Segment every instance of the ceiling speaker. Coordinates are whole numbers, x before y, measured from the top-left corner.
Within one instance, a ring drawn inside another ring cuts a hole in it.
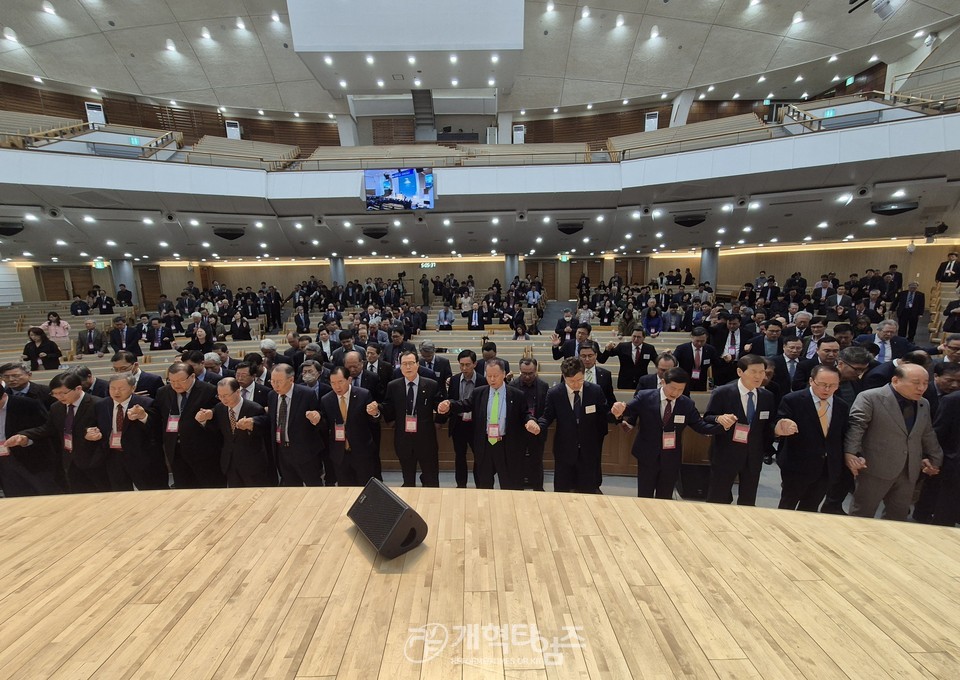
[[[871,211],[875,214],[886,216],[893,216],[915,210],[919,207],[918,201],[899,201],[897,202],[888,202],[871,204]]]
[[[364,236],[377,240],[383,239],[388,233],[388,229],[384,226],[376,226],[372,227],[366,227],[361,230]]]
[[[214,235],[229,241],[236,240],[245,235],[245,230],[243,227],[233,226],[214,226],[213,231]]]
[[[24,227],[22,222],[0,222],[0,236],[10,237],[18,234],[23,231]]]
[[[674,221],[677,225],[689,228],[696,226],[704,222],[706,218],[706,214],[698,213],[696,214],[692,214],[678,215],[674,216]]]
[[[582,231],[583,227],[583,222],[558,222],[557,227],[560,232],[567,235],[571,235]]]

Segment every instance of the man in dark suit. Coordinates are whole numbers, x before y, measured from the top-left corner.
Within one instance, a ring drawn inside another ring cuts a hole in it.
[[[110,375],[109,396],[98,403],[95,408],[97,423],[95,430],[87,433],[87,441],[99,441],[104,451],[112,490],[119,491],[169,489],[168,475],[162,447],[162,424],[153,405],[153,398],[135,394],[136,379],[130,371]]]
[[[0,485],[6,498],[62,493],[64,489],[57,479],[63,476],[62,463],[55,457],[50,441],[40,440],[8,450],[5,455],[0,455]],[[4,442],[18,432],[34,428],[45,427],[48,414],[38,401],[21,396],[9,395],[0,389],[0,413],[3,413],[4,430],[0,432],[0,437]]]
[[[136,380],[134,392],[138,395],[155,399],[158,392],[163,386],[163,378],[159,375],[143,371],[135,355],[128,351],[120,351],[111,357],[112,368],[115,373],[131,373]]]
[[[134,329],[127,326],[123,316],[118,316],[113,319],[114,327],[110,332],[109,337],[109,345],[114,352],[129,351],[136,356],[142,356],[142,351],[139,345],[140,338]]]
[[[937,282],[955,285],[960,281],[960,263],[957,252],[952,252],[948,254],[948,259],[940,263],[937,270],[935,278]]]
[[[235,377],[240,385],[241,394],[241,398],[252,401],[266,408],[269,403],[269,398],[270,388],[255,381],[253,373],[254,369],[254,365],[245,361],[238,364],[235,371]]]
[[[309,334],[311,330],[309,314],[303,307],[298,305],[293,316],[292,320],[295,324],[297,332],[301,334]]]
[[[467,319],[467,328],[471,331],[483,331],[485,326],[484,314],[480,308],[478,303],[474,301],[471,310],[465,311],[461,313],[462,317]]]
[[[436,355],[436,347],[433,341],[429,340],[424,340],[420,345],[420,365],[433,372],[440,387],[441,392],[445,392],[445,387],[448,381],[452,376],[452,371],[450,360],[445,357]]]
[[[76,343],[76,352],[77,356],[96,354],[99,358],[106,354],[108,339],[105,334],[96,327],[96,322],[92,319],[85,319],[85,328],[78,333]]]
[[[96,427],[96,415],[95,408],[100,399],[84,393],[80,377],[73,372],[56,375],[50,382],[51,395],[56,399],[44,424],[26,429],[8,438],[4,444],[8,448],[28,445],[44,439],[52,444],[56,459],[60,460],[65,474],[66,485],[71,493],[102,492],[111,490],[106,463],[106,456],[99,444],[84,439],[88,429]]]
[[[217,352],[221,360],[221,365],[225,368],[235,372],[237,367],[242,360],[230,357],[228,346],[224,343],[218,342],[213,344],[213,351]]]
[[[495,342],[491,341],[485,341],[481,347],[481,357],[477,363],[476,369],[481,375],[485,375],[486,363],[494,359],[499,359],[503,362],[507,375],[510,376],[511,372],[510,362],[497,356],[497,346]]]
[[[332,391],[321,397],[322,430],[325,434],[330,456],[335,466],[338,486],[364,486],[370,478],[378,477],[379,461],[379,450],[375,443],[374,429],[377,425],[376,410],[369,392],[363,388],[351,386],[349,371],[344,367],[335,367],[331,372],[330,380]]]
[[[383,348],[381,360],[394,368],[399,367],[399,359],[402,354],[409,351],[416,351],[413,344],[404,340],[405,335],[402,327],[398,326],[393,326],[390,331],[391,342]]]
[[[477,424],[474,433],[475,477],[478,488],[493,488],[494,474],[498,477],[500,489],[523,490],[522,466],[524,445],[524,429],[538,435],[540,429],[528,411],[523,393],[505,384],[506,370],[501,358],[487,361],[486,370],[487,385],[476,387],[466,399],[441,402],[438,408],[440,415],[470,413]]]
[[[837,479],[844,464],[843,445],[849,414],[849,405],[836,395],[840,382],[840,371],[833,366],[821,364],[812,369],[808,382],[808,388],[786,394],[780,401],[774,433],[781,438],[776,460],[781,470],[782,490],[778,508],[813,512],[817,512],[826,494],[831,479]]]
[[[579,357],[579,350],[582,345],[593,342],[590,338],[592,328],[589,323],[583,323],[578,326],[576,330],[574,339],[561,342],[561,338],[555,333],[552,339],[552,351],[553,359],[558,361],[564,358]]]
[[[301,366],[299,379],[296,382],[307,387],[313,391],[316,396],[318,401],[325,394],[331,390],[329,383],[329,377],[330,371],[322,366],[317,360],[306,359]],[[264,396],[269,392],[263,386],[257,385],[258,388],[264,389]],[[266,406],[266,402],[262,405]],[[364,387],[364,385],[358,385]]]
[[[510,386],[520,390],[524,395],[529,413],[535,418],[539,420],[544,413],[549,385],[538,376],[538,361],[532,357],[524,357],[519,362],[519,369],[520,375],[510,382]],[[526,431],[523,470],[524,486],[539,491],[543,491],[544,474],[543,459],[545,437],[536,435]]]
[[[914,518],[921,522],[953,527],[960,521],[960,390],[943,397],[933,425],[944,455],[940,474],[925,480],[920,497],[914,509]],[[936,479],[935,485],[930,483]]]
[[[584,365],[579,358],[565,358],[561,365],[562,382],[548,390],[543,415],[536,420],[543,437],[547,428],[556,421],[557,425],[554,440],[554,490],[560,492],[600,493],[600,475],[603,441],[607,434],[607,421],[610,407],[599,385],[584,382]]]
[[[455,480],[458,488],[466,488],[468,475],[467,448],[469,447],[476,457],[474,447],[474,433],[475,427],[472,410],[448,417],[448,431],[453,445],[455,456]],[[477,360],[475,352],[467,349],[461,351],[458,355],[459,374],[451,377],[449,385],[445,391],[449,398],[454,401],[465,401],[475,388],[488,384],[483,375],[476,370]],[[473,475],[476,486],[476,469],[474,465]]]
[[[92,306],[92,308],[97,310],[99,314],[110,315],[114,313],[114,308],[115,302],[113,298],[107,296],[105,290],[101,289]]]
[[[890,309],[896,314],[899,325],[898,333],[899,337],[905,337],[913,343],[917,330],[918,323],[925,311],[925,294],[918,291],[919,285],[917,281],[911,281],[905,291],[900,291],[895,298]]]
[[[277,473],[267,446],[264,434],[269,428],[269,419],[263,407],[252,401],[241,398],[239,382],[234,378],[225,378],[216,386],[219,402],[211,409],[200,409],[194,418],[203,426],[218,429],[222,443],[220,455],[220,467],[227,481],[227,487],[254,487],[275,486],[277,482]]]
[[[574,339],[576,330],[578,326],[578,321],[573,315],[571,309],[564,309],[561,317],[558,321],[555,329],[554,334],[560,337],[561,341],[564,342]]]
[[[197,379],[190,363],[176,362],[167,369],[168,383],[159,391],[154,405],[163,425],[163,446],[165,455],[173,474],[176,488],[214,488],[226,486],[226,478],[220,467],[221,438],[216,428],[206,428],[196,421],[195,416],[200,409],[212,409],[217,402],[217,390],[215,386]]]
[[[610,405],[616,401],[614,393],[613,380],[611,372],[597,365],[598,347],[595,342],[591,341],[582,345],[581,344],[579,357],[583,365],[584,371],[584,378],[586,382],[597,384],[603,392],[608,404],[608,410]]]
[[[785,395],[792,391],[793,381],[799,367],[803,343],[801,339],[796,337],[788,337],[783,340],[783,353],[772,358],[774,366],[774,373],[773,382],[777,384],[780,395]]]
[[[442,399],[442,393],[437,381],[421,377],[418,372],[419,366],[417,352],[405,352],[401,357],[400,370],[403,376],[390,382],[384,391],[384,401],[379,406],[379,412],[387,423],[394,423],[394,448],[402,470],[403,486],[416,487],[416,472],[419,464],[421,485],[425,487],[439,487],[439,473],[437,431],[434,415],[437,406]]]
[[[271,370],[271,384],[273,389],[268,396],[269,425],[274,456],[283,486],[325,486],[322,450],[324,441],[319,435],[320,411],[316,393],[307,386],[295,384],[295,371],[289,364],[278,364]]]
[[[769,358],[774,358],[783,354],[784,339],[783,334],[783,328],[781,322],[775,318],[762,323],[760,332],[752,337],[744,346],[744,351]]]
[[[707,374],[710,369],[718,360],[719,356],[715,348],[707,343],[708,333],[704,327],[695,327],[691,334],[691,342],[679,345],[672,353],[677,360],[679,367],[684,369],[690,375],[690,379],[686,386],[685,394],[689,395],[689,391],[707,391]]]
[[[150,326],[146,332],[146,342],[147,346],[150,351],[167,351],[171,350],[174,339],[173,333],[168,327],[161,325],[160,319],[155,317],[150,322]]]
[[[17,362],[10,362],[0,366],[0,375],[9,393],[33,399],[39,402],[46,412],[55,401],[48,386],[43,384],[39,384],[31,381],[32,374],[29,363]]]
[[[800,361],[794,374],[790,391],[808,389],[809,381],[813,368],[818,365],[836,366],[840,350],[839,343],[833,336],[823,335],[817,342],[817,351],[812,358]]]
[[[875,360],[881,363],[887,362],[901,357],[908,352],[915,350],[919,348],[906,338],[897,335],[898,323],[892,320],[884,320],[877,325],[875,335],[865,334],[856,337],[854,343],[860,345],[872,343],[876,344],[880,351]],[[934,354],[938,353],[935,349],[927,353]]]
[[[728,431],[715,435],[711,448],[711,469],[707,502],[732,503],[732,485],[739,475],[738,505],[755,505],[763,459],[773,453],[775,412],[773,395],[761,386],[765,378],[765,358],[747,354],[740,358],[737,369],[739,380],[717,388],[712,392],[706,411],[707,415],[735,414],[738,422]]]
[[[365,370],[374,373],[378,376],[381,385],[387,385],[393,378],[394,367],[381,360],[382,347],[379,343],[370,341],[365,349],[364,366]]]
[[[107,381],[95,378],[91,370],[83,364],[74,366],[72,370],[80,376],[83,388],[85,392],[101,399],[105,399],[109,397],[109,385]]]
[[[714,365],[714,380],[716,385],[726,384],[737,379],[736,369],[737,361],[745,352],[745,347],[750,341],[740,329],[741,321],[739,314],[731,314],[722,313],[719,315],[720,323],[713,330],[712,344],[720,357]]]
[[[630,341],[617,343],[612,341],[606,345],[605,349],[598,357],[598,361],[604,365],[609,357],[618,357],[620,364],[620,368],[617,379],[616,389],[626,389],[635,390],[640,377],[647,375],[650,364],[657,355],[655,347],[644,342],[645,336],[642,328],[634,327]]]
[[[613,405],[612,414],[639,427],[631,452],[638,462],[638,497],[672,499],[682,460],[682,437],[684,429],[689,426],[699,433],[705,435],[717,434],[736,423],[736,417],[730,414],[701,417],[692,399],[683,395],[689,376],[683,369],[674,367],[665,371],[662,388],[639,391],[629,403],[619,402]]]
[[[669,352],[663,352],[656,356],[655,365],[656,369],[654,373],[645,375],[640,378],[635,392],[651,389],[659,389],[663,384],[663,380],[666,374],[669,370],[678,366],[676,358]],[[684,386],[689,379],[689,375],[687,375],[687,379],[682,382]]]

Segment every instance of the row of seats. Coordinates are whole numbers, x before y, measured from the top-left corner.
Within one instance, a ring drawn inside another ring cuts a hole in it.
[[[24,137],[49,135],[56,133],[60,136],[76,133],[84,129],[84,122],[78,119],[10,111],[0,111],[0,147],[15,148],[25,148],[27,141]]]
[[[188,154],[188,162],[203,163],[205,157],[209,157],[212,164],[232,167],[277,170],[283,169],[299,157],[301,152],[298,146],[268,143],[249,140],[240,140],[208,135],[204,135],[193,147],[192,154]]]
[[[771,132],[755,113],[745,114],[651,131],[613,137],[607,139],[607,147],[614,161],[632,159],[728,145],[733,142],[738,143],[771,139]]]

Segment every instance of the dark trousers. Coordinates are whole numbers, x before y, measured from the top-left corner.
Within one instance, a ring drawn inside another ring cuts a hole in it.
[[[678,447],[673,450],[665,451],[661,450],[652,455],[646,456],[638,460],[638,497],[664,499],[672,499],[681,467],[682,458],[678,440]]]
[[[921,475],[924,479],[920,497],[914,507],[913,518],[920,522],[952,527],[960,521],[960,461],[945,459],[939,474],[932,477]]]
[[[126,452],[114,450],[109,450],[107,466],[111,489],[115,491],[150,490],[169,489],[169,480],[165,462],[161,456],[155,459],[133,463]]]
[[[598,467],[595,455],[587,455],[578,446],[575,459],[566,460],[556,459],[554,466],[554,491],[559,492],[599,493],[599,481],[597,473]]]
[[[319,451],[315,459],[307,460],[295,460],[281,452],[279,458],[279,466],[281,485],[286,487],[309,486],[325,486],[324,465]]]
[[[473,438],[472,428],[461,428],[454,432],[451,438],[453,445],[455,456],[455,477],[457,488],[466,488],[468,476],[467,447],[469,447],[474,456],[474,464],[473,473],[474,485],[480,488],[477,480],[476,459],[476,454],[473,450],[472,442]]]
[[[738,455],[736,460],[723,461],[720,465],[712,460],[711,465],[709,488],[707,502],[729,504],[733,502],[732,487],[739,475],[737,505],[751,506],[755,505],[761,470],[763,463],[761,455],[751,455],[746,451]]]
[[[24,466],[15,455],[0,456],[0,487],[3,491],[4,496],[9,498],[63,493],[63,489],[57,481],[55,471],[51,468],[33,471]],[[31,448],[27,448],[28,453]]]
[[[75,463],[71,461],[66,471],[66,478],[70,493],[88,493],[107,492],[111,490],[109,475],[106,465],[82,469],[77,467]]]
[[[904,315],[898,316],[898,321],[899,325],[898,332],[898,336],[905,337],[911,342],[913,342],[917,331],[919,316],[911,314],[913,315]]]
[[[782,487],[781,497],[778,507],[784,509],[817,512],[825,496],[829,486],[828,472],[826,460],[824,460],[822,469],[819,475],[812,475],[808,473],[781,471]]]
[[[212,452],[200,457],[193,452],[188,456],[178,442],[171,465],[175,487],[179,489],[204,488],[221,488],[226,486],[226,478],[220,468],[219,457],[219,451]]]
[[[843,509],[843,504],[849,494],[853,493],[854,489],[854,478],[845,464],[841,469],[838,477],[832,478],[829,481],[825,500],[821,507],[821,512],[829,514],[847,514]]]
[[[271,467],[268,465],[256,472],[248,472],[240,470],[233,466],[226,472],[227,486],[231,488],[254,487],[267,487],[276,486],[276,478]]]
[[[374,462],[374,452],[346,451],[341,461],[335,463],[338,486],[365,486],[369,479],[376,477],[376,466]]]
[[[524,486],[539,491],[544,491],[544,468],[543,461],[544,453],[545,437],[537,436],[525,431],[525,449],[522,467],[522,474]]]
[[[494,475],[498,477],[499,489],[523,490],[523,483],[521,475],[521,462],[517,460],[510,460],[507,454],[506,442],[502,439],[491,445],[488,440],[484,439],[481,450],[475,451],[475,461],[474,472],[477,488],[493,489]]]
[[[439,487],[439,472],[438,453],[436,445],[432,447],[421,445],[417,447],[415,436],[400,433],[399,437],[395,438],[395,450],[401,466],[404,487],[415,487],[417,467],[419,465],[421,472],[420,480],[423,487]],[[402,422],[397,425],[403,427]],[[433,428],[433,424],[426,425]]]

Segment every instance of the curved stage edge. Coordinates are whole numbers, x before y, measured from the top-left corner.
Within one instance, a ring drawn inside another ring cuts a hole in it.
[[[960,670],[960,531],[935,527],[764,509],[606,496],[448,489],[395,489],[429,524],[425,544],[392,561],[383,561],[345,515],[360,489],[348,488],[171,491],[10,499],[0,502],[0,531],[5,557],[0,566],[0,678],[361,678],[712,678],[957,678]]]

